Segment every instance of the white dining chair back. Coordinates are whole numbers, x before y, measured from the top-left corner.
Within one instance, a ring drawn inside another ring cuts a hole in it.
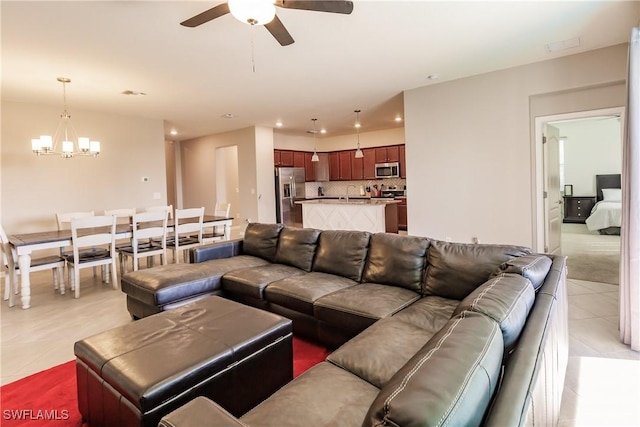
[[[117,290],[117,268],[115,247],[116,233],[116,216],[97,216],[81,218],[75,218],[71,220],[72,243],[73,247],[72,254],[64,256],[67,262],[70,285],[75,291],[75,298],[79,298],[80,292],[80,269],[84,268],[102,266],[102,280],[106,283],[112,282],[113,288]]]
[[[181,252],[186,263],[187,258],[185,250],[192,247],[198,246],[202,244],[202,228],[204,213],[204,207],[199,208],[179,209],[175,209],[175,215],[173,231],[173,236],[167,242],[167,248],[173,252],[175,262],[179,264]]]
[[[215,225],[205,223],[203,226],[203,238],[202,236],[203,243],[210,243],[221,240],[224,240],[227,235],[225,232],[225,226]],[[231,204],[229,203],[216,203],[214,210],[214,216],[228,218],[230,210]]]
[[[168,211],[158,210],[155,211],[134,214],[132,218],[132,231],[131,246],[120,249],[119,253],[121,265],[121,273],[124,274],[127,270],[127,258],[131,257],[134,271],[138,271],[140,258],[148,258],[149,266],[153,266],[153,256],[160,255],[162,264],[166,266],[167,232]]]
[[[136,212],[136,208],[122,208],[120,209],[115,209],[105,210],[104,213],[105,216],[109,216],[111,215],[116,216],[116,224],[125,224],[129,223],[132,217]]]
[[[14,295],[18,293],[19,285],[17,278],[19,270],[17,253],[10,243],[7,235],[1,225],[0,227],[0,247],[2,266],[5,278],[5,283],[4,300],[9,300],[9,306],[14,306]],[[29,273],[51,269],[53,274],[53,280],[54,290],[60,290],[61,295],[65,293],[64,274],[65,260],[60,256],[45,256],[43,257],[31,257]],[[13,282],[13,290],[11,285]]]
[[[82,211],[78,212],[74,212],[56,213],[57,226],[59,231],[64,230],[71,230],[71,220],[75,218],[82,218],[91,217],[95,215],[94,211]]]
[[[168,219],[173,219],[174,215],[173,214],[173,205],[161,205],[157,206],[152,206],[143,208],[143,211],[148,212],[154,211],[158,210],[167,211],[169,215]]]

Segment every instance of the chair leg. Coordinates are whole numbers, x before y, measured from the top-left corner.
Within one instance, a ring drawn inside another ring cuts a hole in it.
[[[65,293],[65,288],[64,275],[63,268],[56,268],[56,273],[58,277],[60,293],[62,295],[66,294]]]
[[[108,284],[110,283],[110,275],[109,268],[105,268],[107,267],[106,265],[102,265],[101,267],[103,279],[103,283]]]
[[[58,268],[54,268],[50,271],[52,271],[53,280],[54,290],[55,291],[59,289],[58,278],[57,272]]]
[[[74,276],[75,296],[76,300],[80,295],[80,269],[76,266],[74,266],[73,269]]]
[[[7,272],[5,275],[5,279],[4,281],[5,285],[4,296],[4,301],[9,300],[10,292],[14,291],[11,288],[11,282],[9,274],[11,273]]]
[[[111,265],[112,273],[112,285],[113,289],[118,289],[117,270],[115,259],[114,259]]]
[[[70,267],[68,264],[67,267],[68,278],[70,285],[70,289],[71,291],[75,291],[75,284],[76,286],[75,279],[75,267]]]

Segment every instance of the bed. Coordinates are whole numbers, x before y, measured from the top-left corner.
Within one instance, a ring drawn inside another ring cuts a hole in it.
[[[608,174],[606,175],[596,175],[596,203],[586,221],[587,228],[591,231],[597,231],[601,234],[606,234],[619,235],[621,223],[621,174]]]

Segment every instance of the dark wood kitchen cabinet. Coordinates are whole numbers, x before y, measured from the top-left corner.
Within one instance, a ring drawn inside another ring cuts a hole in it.
[[[351,180],[352,178],[351,173],[352,175],[351,160],[355,154],[355,150],[351,150],[347,151],[343,151],[339,152],[339,160],[340,180]]]
[[[300,167],[304,168],[305,166],[305,152],[301,151],[294,151],[293,154],[293,166],[296,167]]]
[[[351,159],[351,180],[360,180],[364,179],[364,157],[358,158],[355,157],[355,150]]]
[[[376,157],[376,148],[366,148],[362,149],[363,155],[363,179],[376,179],[375,171]]]
[[[289,150],[274,150],[274,165],[280,167],[294,167],[294,152]]]
[[[340,169],[339,152],[329,152],[329,175],[330,181],[336,181],[340,180]]]
[[[306,182],[310,182],[315,181],[315,165],[313,161],[312,160],[313,153],[309,152],[304,152],[304,160],[305,176],[305,180]]]
[[[375,155],[376,163],[380,163],[399,162],[399,146],[388,146],[386,147],[379,147],[375,149]]]
[[[564,214],[563,223],[585,223],[586,220],[596,202],[596,198],[594,197],[564,196]]]
[[[406,231],[407,229],[407,199],[405,198],[399,198],[400,203],[398,205],[398,229]]]
[[[406,162],[405,145],[400,145],[399,147],[398,145],[399,153],[399,157],[400,177],[402,178],[406,178]]]

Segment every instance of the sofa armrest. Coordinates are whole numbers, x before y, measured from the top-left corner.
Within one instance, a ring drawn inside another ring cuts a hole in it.
[[[247,427],[247,426],[214,402],[204,397],[200,396],[181,407],[163,417],[158,425],[161,427],[181,427],[204,426],[209,425],[219,427]]]
[[[241,239],[237,239],[206,245],[198,246],[189,250],[189,259],[190,263],[198,263],[210,260],[224,258],[228,258],[242,254],[243,240]]]

